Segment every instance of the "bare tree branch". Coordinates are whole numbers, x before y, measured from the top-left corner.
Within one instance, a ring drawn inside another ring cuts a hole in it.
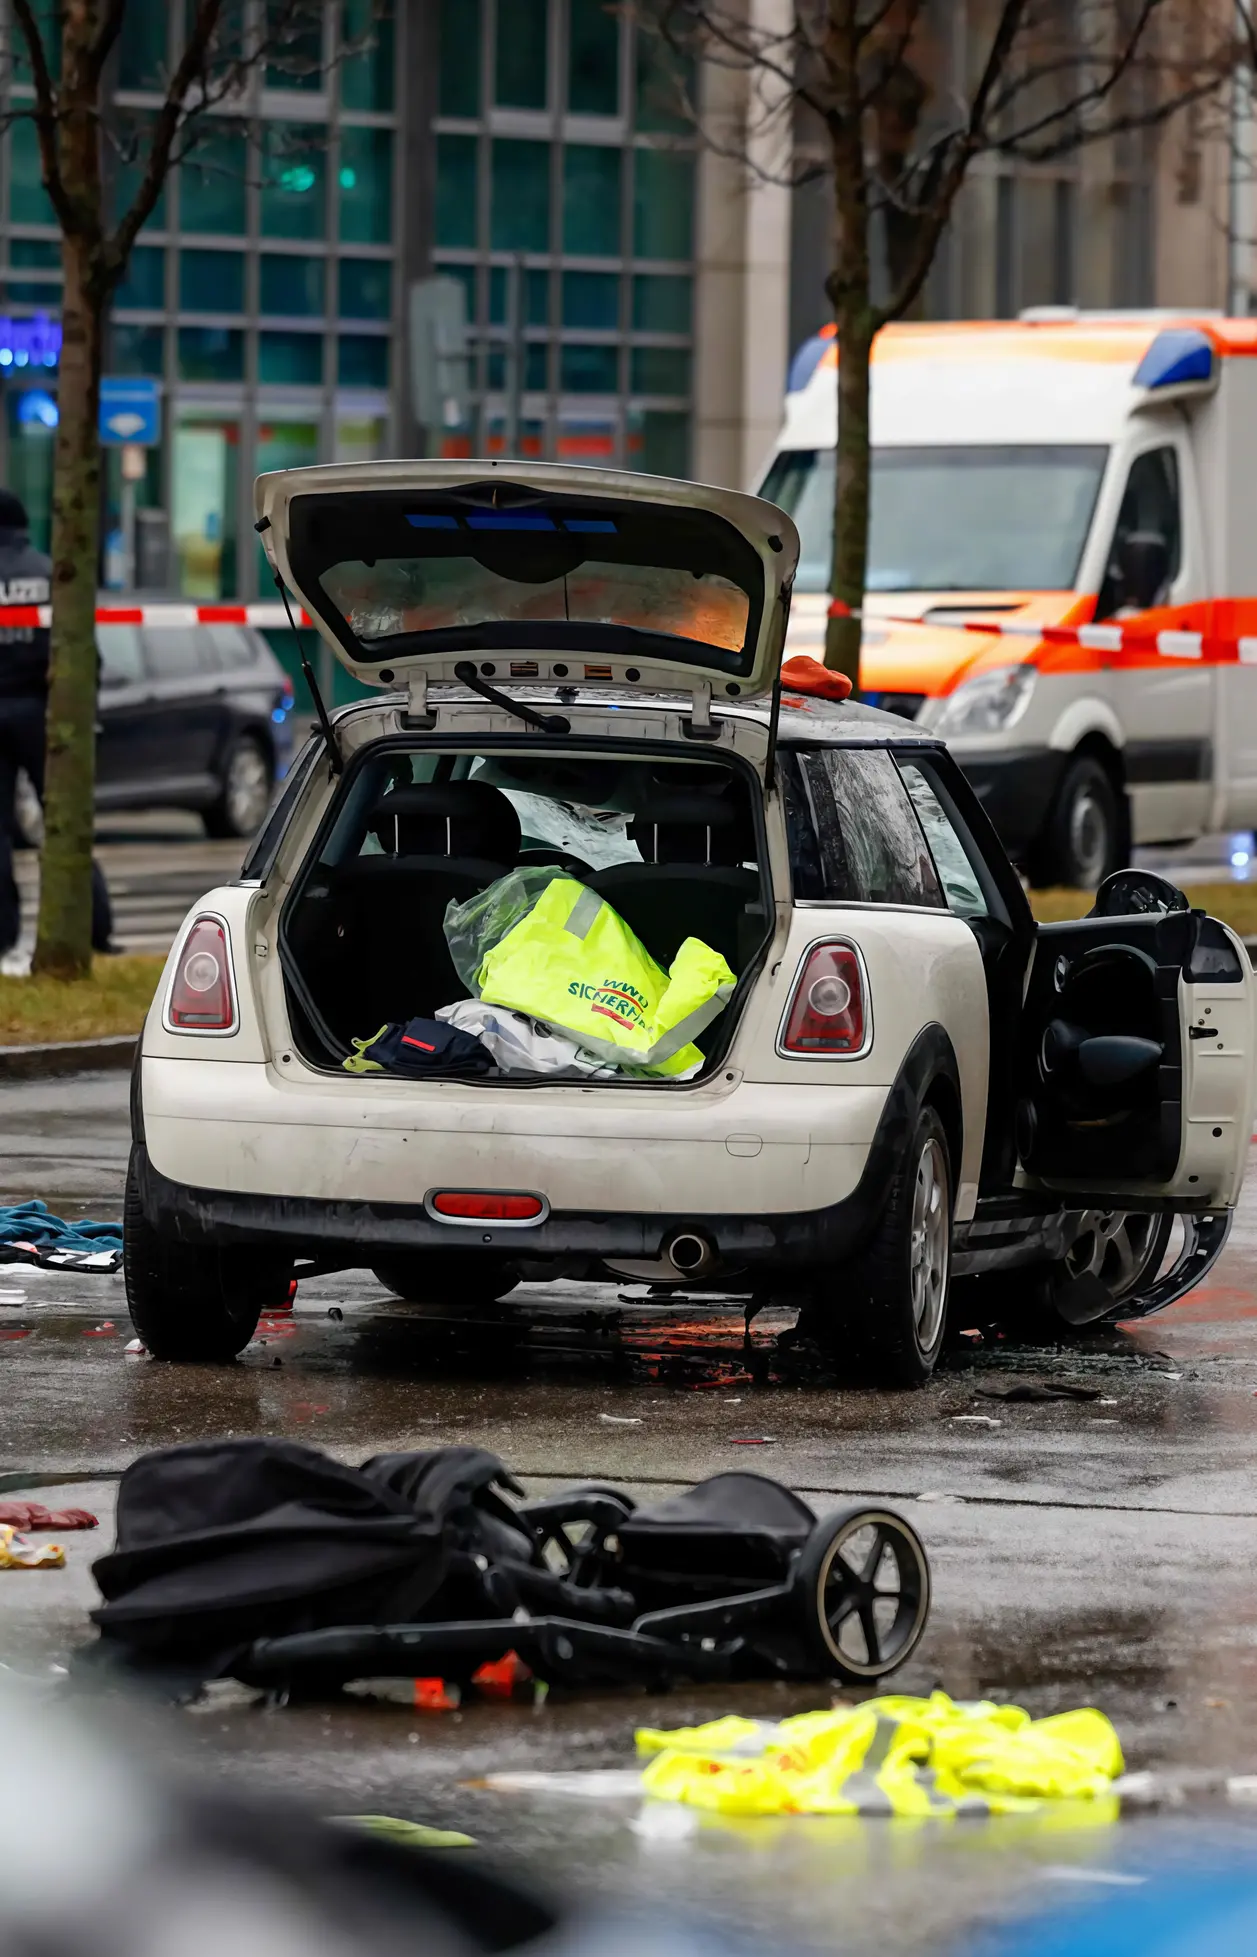
[[[12,0],[13,8],[23,35],[31,68],[37,108],[32,118],[36,129],[45,185],[63,231],[72,230],[76,220],[73,206],[67,195],[60,168],[57,141],[58,101],[48,64],[40,29],[29,0]]]
[[[931,204],[922,214],[916,250],[907,273],[886,305],[877,310],[878,326],[903,316],[918,296],[930,269],[939,241],[972,158],[982,146],[989,105],[1002,76],[1024,16],[1028,0],[1005,0],[980,80],[974,92],[965,129],[942,172]]]

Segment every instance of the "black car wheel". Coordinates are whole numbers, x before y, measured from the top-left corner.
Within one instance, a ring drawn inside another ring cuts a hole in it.
[[[261,825],[269,808],[273,786],[273,769],[270,757],[255,737],[244,735],[236,739],[228,749],[220,778],[220,792],[217,798],[202,814],[206,833],[215,838],[251,838]]]
[[[1037,888],[1060,887],[1095,890],[1113,870],[1121,867],[1124,855],[1122,814],[1117,787],[1101,761],[1091,754],[1079,754],[1067,766],[1041,834],[1033,848],[1028,866],[1032,885]]]
[[[155,1359],[224,1362],[235,1358],[251,1340],[263,1308],[286,1303],[292,1261],[246,1247],[228,1246],[217,1248],[186,1244],[159,1236],[144,1215],[133,1159],[128,1171],[123,1212],[124,1275],[129,1312],[137,1334]]]
[[[514,1266],[505,1260],[471,1253],[419,1252],[387,1259],[374,1267],[374,1275],[385,1288],[407,1302],[442,1304],[454,1308],[479,1306],[500,1300],[516,1287],[520,1280]]]

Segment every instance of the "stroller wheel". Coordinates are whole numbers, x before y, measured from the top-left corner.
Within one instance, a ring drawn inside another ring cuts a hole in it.
[[[819,1521],[798,1556],[792,1578],[803,1621],[800,1626],[806,1647],[822,1672],[849,1683],[878,1680],[900,1666],[915,1648],[925,1628],[930,1604],[930,1573],[924,1549],[912,1527],[892,1512],[872,1509],[854,1509]]]

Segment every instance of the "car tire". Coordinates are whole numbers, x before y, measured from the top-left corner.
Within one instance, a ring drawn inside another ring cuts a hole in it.
[[[927,1382],[945,1342],[950,1280],[952,1211],[951,1169],[945,1131],[936,1109],[926,1104],[918,1114],[912,1138],[900,1162],[873,1238],[843,1274],[843,1348],[861,1375],[888,1387],[913,1387]]]
[[[1080,1281],[1099,1282],[1109,1294],[1114,1311],[1160,1270],[1173,1228],[1171,1214],[1082,1211],[1077,1237],[1062,1259],[965,1281],[963,1306],[954,1313],[959,1326],[997,1327],[1006,1343],[1028,1345],[1060,1344],[1094,1335],[1112,1321],[1108,1312],[1076,1322],[1066,1315],[1068,1295]]]
[[[189,1245],[158,1235],[144,1215],[133,1157],[126,1181],[123,1220],[124,1275],[128,1308],[136,1334],[155,1358],[178,1361],[226,1362],[235,1358],[251,1340],[263,1309],[286,1302],[292,1260],[244,1247]]]
[[[223,761],[217,799],[201,812],[206,834],[215,839],[250,839],[261,826],[270,806],[274,782],[271,758],[256,736],[242,735],[232,742]]]
[[[506,1260],[484,1257],[471,1253],[417,1252],[384,1260],[373,1267],[373,1273],[382,1286],[407,1302],[477,1307],[501,1300],[520,1282],[516,1268]]]
[[[1040,835],[1032,849],[1027,866],[1032,887],[1098,888],[1104,878],[1122,866],[1128,852],[1124,841],[1127,831],[1120,791],[1107,768],[1094,754],[1076,754],[1067,765]]]

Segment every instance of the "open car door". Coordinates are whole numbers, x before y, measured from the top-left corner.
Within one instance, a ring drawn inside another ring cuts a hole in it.
[[[1054,1190],[1085,1196],[1086,1206],[1195,1212],[1231,1209],[1238,1199],[1247,1160],[1254,1110],[1254,976],[1246,950],[1230,930],[1163,885],[1184,909],[1137,911],[1149,881],[1139,872],[1119,872],[1098,893],[1099,914],[1072,922],[1039,926],[1023,1011],[1017,1127],[1017,1151],[1025,1173]]]

